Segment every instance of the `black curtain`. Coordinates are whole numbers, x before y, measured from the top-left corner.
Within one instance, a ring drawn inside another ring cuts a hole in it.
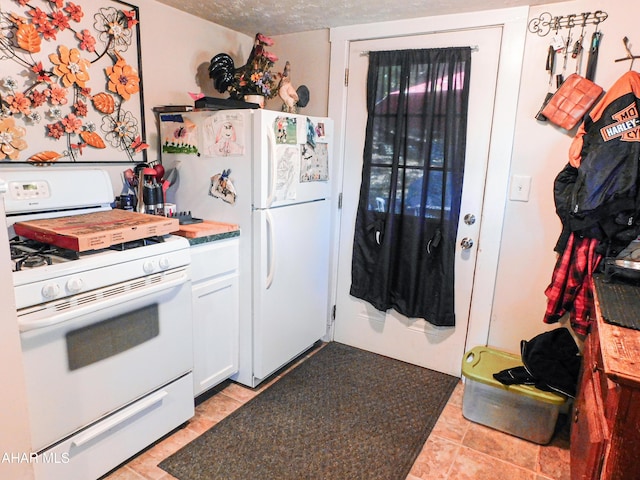
[[[363,170],[353,249],[351,295],[367,301],[382,312],[392,308],[409,317],[422,318],[438,326],[455,326],[454,301],[454,268],[456,239],[462,189],[464,168],[471,53],[470,47],[455,48],[370,52],[367,85],[367,105],[368,113]]]

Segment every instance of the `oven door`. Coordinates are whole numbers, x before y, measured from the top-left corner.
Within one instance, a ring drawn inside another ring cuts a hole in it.
[[[189,270],[182,268],[109,287],[107,295],[102,292],[89,292],[61,302],[58,312],[43,317],[41,311],[18,312],[32,430],[33,451],[39,451],[192,370],[192,332]]]

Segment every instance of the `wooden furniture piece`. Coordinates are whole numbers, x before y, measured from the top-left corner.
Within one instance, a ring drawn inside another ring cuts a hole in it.
[[[578,394],[574,408],[570,453],[571,480],[627,480],[640,479],[640,331],[613,325],[603,319],[599,293],[603,294],[605,289],[610,287],[600,281],[594,290],[596,309],[596,319],[585,343],[583,366]]]

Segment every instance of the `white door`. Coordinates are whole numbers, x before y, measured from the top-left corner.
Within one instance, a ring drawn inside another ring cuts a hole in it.
[[[347,109],[343,192],[334,340],[446,373],[459,376],[466,340],[473,284],[479,233],[491,131],[502,28],[488,28],[440,33],[398,38],[352,42],[350,46]],[[360,188],[366,121],[366,82],[368,63],[366,52],[373,51],[418,48],[439,48],[452,46],[468,46],[477,47],[472,54],[467,144],[463,193],[456,251],[455,278],[456,327],[436,327],[423,319],[407,318],[393,310],[381,313],[368,303],[349,295],[354,228]],[[461,243],[464,238],[473,240],[473,247],[463,248]],[[475,221],[464,222],[464,216],[473,215]]]

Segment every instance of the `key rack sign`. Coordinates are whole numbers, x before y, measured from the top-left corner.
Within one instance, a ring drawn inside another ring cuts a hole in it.
[[[554,16],[548,12],[544,12],[538,17],[531,20],[528,25],[529,31],[543,37],[551,32],[555,32],[566,28],[571,29],[575,27],[584,27],[588,25],[596,25],[596,30],[599,24],[603,22],[608,18],[608,14],[600,10],[593,12],[585,12],[578,14],[573,14],[562,16]]]
[[[0,164],[22,162],[42,164],[77,162],[135,162],[146,161],[142,83],[138,8],[119,0],[94,0],[80,4],[65,0],[3,0],[0,8]]]

